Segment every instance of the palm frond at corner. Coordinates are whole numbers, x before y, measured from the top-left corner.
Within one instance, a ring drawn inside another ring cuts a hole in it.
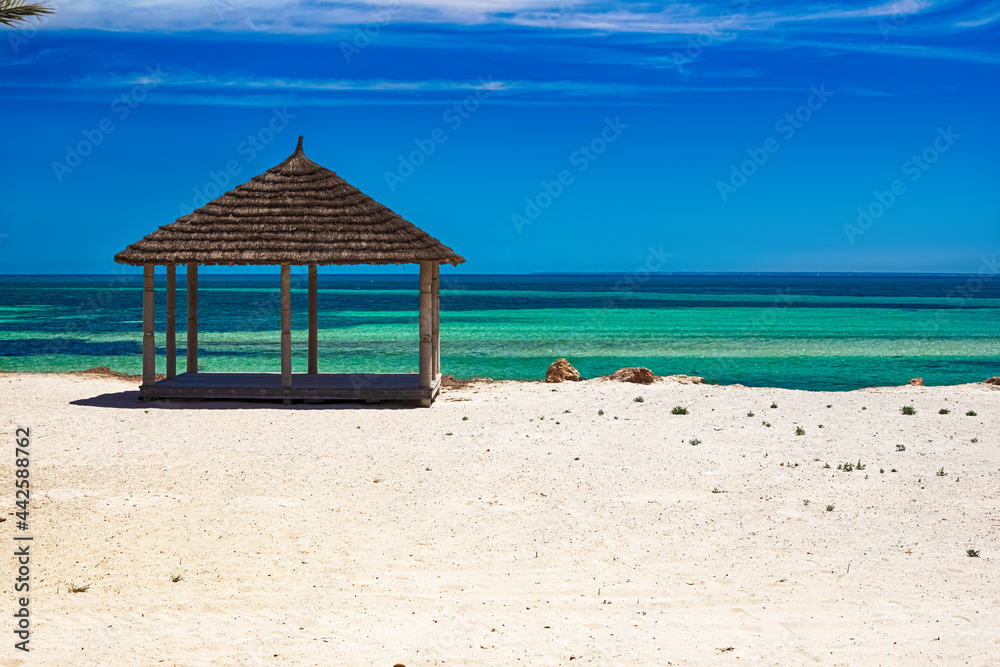
[[[0,24],[11,26],[20,21],[25,21],[33,17],[41,17],[42,15],[53,14],[54,10],[49,7],[46,3],[40,2],[27,2],[24,0],[0,0]]]

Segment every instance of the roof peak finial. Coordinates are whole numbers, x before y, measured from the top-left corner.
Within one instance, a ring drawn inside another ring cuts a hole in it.
[[[298,136],[298,141],[295,153],[303,153],[303,135]]]

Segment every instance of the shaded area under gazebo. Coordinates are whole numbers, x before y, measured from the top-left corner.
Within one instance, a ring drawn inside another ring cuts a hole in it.
[[[282,163],[172,223],[158,229],[116,255],[115,262],[144,267],[142,400],[181,398],[221,399],[342,400],[407,400],[429,406],[440,390],[439,271],[441,264],[457,265],[466,261],[448,247],[344,181],[337,174],[305,158],[301,136],[295,152]],[[404,264],[419,264],[419,372],[383,374],[319,374],[318,367],[317,265]],[[198,368],[198,265],[279,265],[281,298],[281,373],[201,373]],[[308,266],[308,360],[306,373],[293,373],[291,347],[291,265]],[[155,312],[155,266],[166,266],[166,378],[156,381]],[[187,266],[187,345],[186,372],[176,373],[176,265]]]

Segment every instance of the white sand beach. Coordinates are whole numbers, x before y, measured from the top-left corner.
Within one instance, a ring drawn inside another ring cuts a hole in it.
[[[445,391],[432,408],[230,403],[142,404],[133,381],[72,375],[0,374],[0,401],[9,450],[0,463],[2,479],[13,480],[15,427],[31,427],[33,569],[31,654],[4,650],[0,665],[621,665],[991,665],[1000,660],[1000,389],[984,384],[814,392],[661,382],[644,386],[595,380],[562,384],[498,382]],[[3,584],[9,610],[14,576],[10,565]],[[860,461],[864,468],[843,473],[836,466]],[[4,524],[15,534],[12,500]]]

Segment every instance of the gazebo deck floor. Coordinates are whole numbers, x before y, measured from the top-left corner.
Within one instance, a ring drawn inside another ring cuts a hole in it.
[[[441,382],[440,374],[433,380],[430,387],[421,387],[419,375],[414,373],[384,374],[314,374],[296,373],[292,375],[292,386],[288,388],[281,387],[281,373],[180,373],[175,378],[161,380],[152,385],[141,385],[139,398],[146,400],[177,398],[242,400],[249,399],[288,399],[370,401],[391,400],[432,400],[439,394]]]

